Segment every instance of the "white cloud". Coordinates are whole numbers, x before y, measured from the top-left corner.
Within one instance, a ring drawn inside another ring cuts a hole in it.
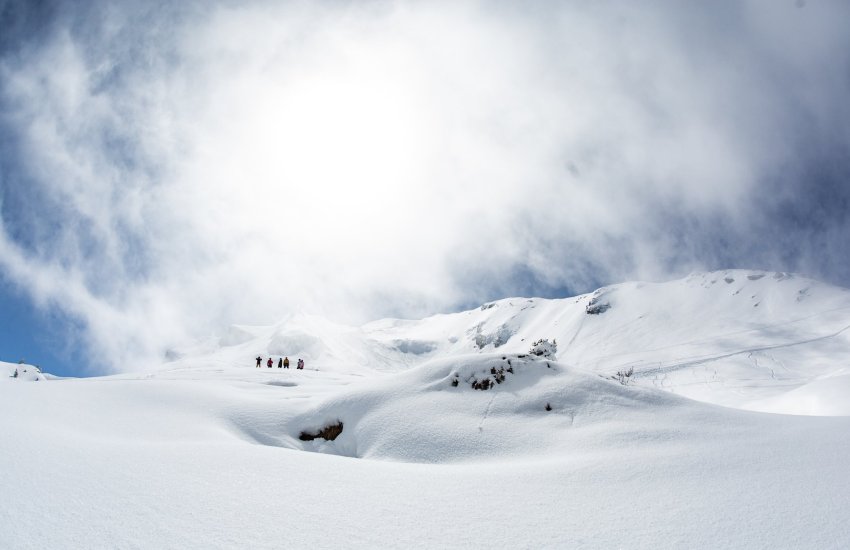
[[[107,367],[140,365],[168,347],[234,322],[271,322],[291,311],[306,310],[346,320],[363,320],[385,314],[421,315],[527,286],[584,288],[595,283],[635,277],[655,278],[740,257],[705,240],[727,233],[739,239],[764,221],[780,166],[801,167],[808,158],[792,134],[801,118],[812,117],[809,131],[818,137],[834,131],[847,144],[846,120],[848,37],[838,23],[848,10],[843,4],[811,2],[799,10],[790,2],[711,5],[580,3],[520,8],[514,5],[465,3],[257,4],[166,12],[112,6],[93,18],[61,16],[45,35],[2,58],[3,131],[16,146],[3,154],[6,203],[0,267],[42,300],[84,319],[94,363]],[[768,246],[760,259],[768,263],[779,254]],[[760,242],[735,244],[749,255]]]

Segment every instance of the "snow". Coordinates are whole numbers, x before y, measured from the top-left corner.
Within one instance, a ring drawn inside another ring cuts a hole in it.
[[[47,374],[42,373],[40,369],[36,366],[27,364],[16,364],[0,362],[0,383],[15,381],[34,381],[45,380],[49,378],[57,379],[57,377]]]
[[[743,548],[850,548],[850,480],[845,463],[850,450],[849,291],[793,275],[743,271],[695,274],[666,284],[627,283],[563,301],[513,297],[470,311],[419,320],[384,320],[352,328],[312,316],[294,315],[271,327],[232,326],[223,336],[173,352],[176,359],[148,371],[84,379],[54,379],[26,365],[0,364],[0,499],[0,548],[342,548]],[[255,368],[254,356],[305,358],[306,370]],[[302,441],[298,436],[341,421],[344,429],[335,440]],[[527,353],[542,337],[553,343],[549,357]],[[611,307],[591,316],[585,310],[593,296]],[[626,386],[611,377],[625,368],[635,368]],[[27,368],[27,377],[10,378],[15,368]]]
[[[750,410],[790,414],[825,416],[850,416],[850,374],[837,374],[815,380],[795,389],[777,396],[750,402],[744,407]]]

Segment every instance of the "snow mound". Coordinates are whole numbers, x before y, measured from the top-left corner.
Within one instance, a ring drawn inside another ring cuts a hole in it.
[[[0,382],[31,381],[38,381],[56,378],[51,375],[42,373],[38,366],[20,363],[16,364],[0,362]]]
[[[687,401],[657,390],[624,386],[596,375],[533,356],[488,354],[436,360],[406,372],[391,376],[368,387],[358,387],[334,396],[291,420],[286,440],[294,443],[300,432],[315,433],[328,426],[341,424],[345,427],[335,440],[300,441],[294,446],[305,450],[354,457],[396,461],[438,463],[489,460],[511,456],[551,454],[577,444],[602,425],[617,425],[628,419],[633,422],[664,409],[666,414]],[[640,428],[644,432],[652,432],[657,423],[650,423]]]

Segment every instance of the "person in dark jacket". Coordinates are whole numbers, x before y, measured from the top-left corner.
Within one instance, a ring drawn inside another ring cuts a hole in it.
[[[283,358],[279,359],[278,364],[278,368],[282,368],[283,364],[283,359],[281,359]]]
[[[260,368],[262,360],[262,357],[260,356],[259,355],[256,359],[256,368]]]

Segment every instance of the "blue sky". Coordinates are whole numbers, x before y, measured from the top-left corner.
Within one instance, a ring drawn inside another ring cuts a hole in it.
[[[241,2],[0,2],[0,251],[1,359],[32,358],[56,372],[79,374],[141,368],[161,360],[170,349],[217,334],[230,323],[269,324],[295,312],[311,312],[352,324],[384,316],[418,317],[515,295],[561,296],[631,279],[665,280],[693,271],[739,267],[800,272],[836,284],[849,285],[850,171],[850,6],[840,1],[566,2],[522,6],[509,2]]]
[[[0,318],[0,361],[15,363],[20,361],[39,366],[51,373],[60,376],[72,376],[81,374],[80,364],[86,359],[80,355],[80,350],[75,350],[73,339],[69,339],[69,319],[63,319],[60,310],[35,307],[33,303],[26,295],[6,284],[0,284],[0,310],[3,314]]]

